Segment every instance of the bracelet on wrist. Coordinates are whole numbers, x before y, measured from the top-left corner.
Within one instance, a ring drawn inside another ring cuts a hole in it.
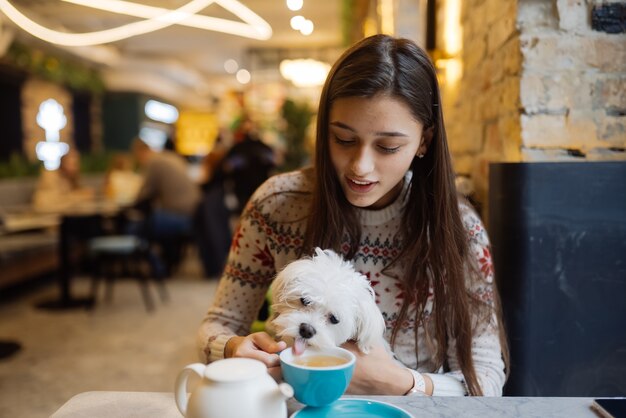
[[[414,383],[412,387],[403,395],[408,396],[425,394],[426,388],[426,383],[424,378],[421,373],[411,369],[407,369],[412,373]]]

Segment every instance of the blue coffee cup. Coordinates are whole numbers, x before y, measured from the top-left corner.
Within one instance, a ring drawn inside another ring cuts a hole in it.
[[[280,353],[280,357],[283,379],[293,387],[295,399],[306,405],[318,407],[329,404],[340,398],[345,392],[349,385],[354,369],[356,358],[351,352],[339,347],[321,349],[307,348],[304,353],[296,356],[291,348],[287,348]]]

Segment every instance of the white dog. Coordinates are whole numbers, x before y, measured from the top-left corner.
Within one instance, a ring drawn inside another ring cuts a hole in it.
[[[293,349],[296,354],[302,353],[307,345],[320,348],[338,346],[349,340],[355,340],[359,349],[366,354],[375,344],[383,344],[388,350],[388,345],[384,339],[385,321],[375,302],[374,293],[366,277],[356,271],[352,265],[333,251],[316,248],[314,256],[296,260],[285,266],[278,274],[272,286],[273,314],[268,329],[289,344],[293,341]]]

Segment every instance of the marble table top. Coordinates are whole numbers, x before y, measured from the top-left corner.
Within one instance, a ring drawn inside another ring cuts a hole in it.
[[[598,418],[590,408],[593,398],[515,397],[406,397],[368,396],[364,398],[390,403],[408,411],[416,418],[446,417],[493,418],[512,417],[549,418],[553,417],[582,418]],[[85,392],[74,396],[50,417],[55,418],[74,418],[78,417],[103,418],[146,418],[150,417],[171,418],[182,418],[175,404],[173,393],[143,392]],[[302,405],[291,399],[287,404],[290,414],[301,408]]]

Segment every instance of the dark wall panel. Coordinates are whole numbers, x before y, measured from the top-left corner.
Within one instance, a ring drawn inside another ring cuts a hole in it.
[[[13,72],[9,72],[0,68],[0,160],[8,160],[13,153],[23,154],[23,137],[21,107],[21,89],[24,79],[22,75]]]
[[[103,141],[105,149],[125,151],[129,149],[131,143],[134,137],[138,135],[142,113],[141,105],[143,101],[140,95],[131,93],[111,93],[106,95],[103,101]]]
[[[73,92],[73,98],[72,107],[74,126],[74,141],[75,145],[80,152],[87,154],[92,151],[92,138],[91,125],[92,121],[91,112],[91,104],[92,96],[90,93],[80,92]]]
[[[490,165],[490,215],[489,230],[492,240],[494,260],[511,348],[512,364],[505,394],[519,396],[626,396],[626,162],[585,162],[581,163],[503,163]]]

